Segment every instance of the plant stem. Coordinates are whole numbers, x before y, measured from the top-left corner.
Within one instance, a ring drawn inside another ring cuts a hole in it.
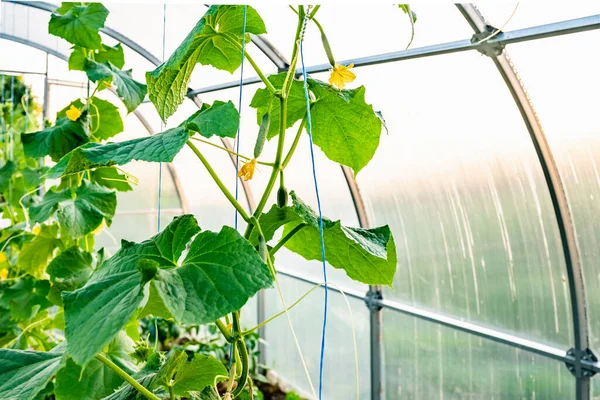
[[[292,144],[282,164],[281,168],[282,170],[286,168],[292,157],[295,151],[300,139],[303,130],[306,125],[307,121],[305,116],[302,121]]]
[[[168,388],[169,388],[169,392],[170,400],[176,400],[174,391],[173,386],[169,385]]]
[[[266,86],[269,91],[273,94],[276,90],[274,86],[273,85],[264,74],[260,68],[253,59],[250,55],[247,50],[244,53],[246,58],[250,63],[260,78]]]
[[[266,320],[260,323],[256,326],[241,333],[244,335],[246,335],[253,332],[266,325],[280,316],[285,314],[286,310],[283,310]],[[291,305],[287,309],[288,312],[290,310],[297,305],[306,297],[316,289],[324,285],[320,284],[316,285],[310,289]]]
[[[237,153],[224,147],[218,145],[202,139],[194,137],[190,137],[191,140],[193,140],[204,143],[222,150],[239,157],[246,160],[251,160],[251,158]],[[257,160],[257,163],[263,165],[273,167],[274,163],[264,162]]]
[[[290,231],[287,235],[280,240],[269,252],[269,253],[271,257],[288,241],[299,231],[307,225],[306,223],[301,223]]]
[[[231,392],[233,385],[233,383],[235,380],[236,373],[237,363],[233,361],[230,372],[230,378],[227,387],[227,392]]]
[[[223,193],[240,214],[241,217],[248,223],[250,223],[250,218],[245,210],[241,205],[234,197],[225,186],[216,173],[208,161],[196,147],[194,144],[189,141],[185,142],[192,150],[196,155],[205,167],[217,185]]]
[[[243,338],[241,338],[236,341],[236,347],[238,348],[240,356],[242,367],[241,375],[236,388],[232,393],[233,397],[237,396],[241,393],[245,386],[248,378],[249,367],[248,352]]]
[[[99,352],[95,357],[101,362],[107,366],[115,372],[127,382],[130,384],[143,395],[147,398],[153,400],[160,400],[160,398],[155,395],[146,388],[139,383],[135,379],[105,356]]]
[[[223,335],[227,341],[227,342],[231,343],[235,342],[234,341],[233,337],[225,325],[219,320],[219,319],[214,322]]]

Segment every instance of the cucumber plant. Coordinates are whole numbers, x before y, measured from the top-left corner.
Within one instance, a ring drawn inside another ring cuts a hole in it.
[[[257,126],[255,152],[239,170],[240,179],[251,180],[257,163],[270,168],[270,176],[255,209],[249,212],[231,194],[204,154],[203,147],[211,137],[236,138],[241,115],[232,102],[217,101],[203,106],[177,126],[152,136],[115,143],[101,143],[117,133],[118,119],[110,107],[96,99],[95,92],[112,87],[130,112],[141,103],[146,93],[146,85],[133,80],[129,71],[123,71],[122,48],[103,45],[99,32],[109,12],[99,3],[65,3],[52,15],[48,31],[73,43],[69,68],[84,71],[97,88],[85,101],[76,101],[60,113],[55,125],[42,131],[21,136],[27,157],[49,156],[57,163],[43,175],[48,179],[60,179],[60,184],[28,208],[31,222],[43,223],[50,237],[61,242],[59,254],[50,253],[45,261],[28,272],[37,278],[63,279],[56,294],[65,339],[46,351],[0,349],[0,399],[33,399],[51,392],[56,399],[188,399],[248,398],[251,394],[250,363],[244,338],[258,327],[243,331],[239,320],[244,304],[258,292],[278,285],[274,256],[283,246],[309,260],[321,260],[319,215],[283,183],[285,172],[307,127],[305,84],[309,93],[313,142],[333,162],[350,167],[357,175],[376,153],[384,122],[365,99],[365,88],[343,89],[355,77],[350,65],[337,64],[324,31],[316,18],[320,6],[291,8],[298,16],[290,65],[286,71],[266,77],[245,46],[251,35],[266,34],[265,22],[252,6],[212,5],[166,62],[146,75],[147,93],[165,123],[185,99],[192,71],[199,63],[233,73],[240,67],[244,56],[265,85],[255,92],[250,105],[256,112]],[[197,156],[199,168],[204,168],[247,225],[244,233],[225,225],[217,232],[202,229],[193,215],[180,215],[157,234],[140,243],[122,241],[120,248],[111,258],[92,252],[93,231],[102,223],[110,224],[116,204],[113,190],[97,178],[120,173],[116,168],[132,161],[169,162],[186,146]],[[394,239],[388,226],[367,229],[345,226],[339,221],[323,218],[323,232],[327,262],[356,281],[371,285],[392,285],[397,260]],[[215,357],[174,350],[165,355],[141,341],[132,349],[130,336],[136,338],[138,321],[148,315],[168,319],[181,326],[214,323],[234,352],[230,371]],[[329,83],[308,77],[306,83],[296,78],[301,37],[307,24],[318,27],[332,69]],[[275,159],[264,160],[262,151],[266,141],[274,141]],[[268,204],[276,189],[276,204]],[[290,141],[287,135],[289,129],[296,129]]]

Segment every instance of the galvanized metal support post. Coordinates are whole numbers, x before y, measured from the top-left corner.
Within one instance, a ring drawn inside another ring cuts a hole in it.
[[[478,49],[491,58],[505,82],[521,114],[533,144],[543,172],[552,202],[562,244],[570,295],[574,337],[574,348],[568,351],[574,360],[573,373],[576,378],[576,400],[588,400],[590,396],[590,375],[583,370],[582,362],[593,355],[589,349],[589,336],[584,283],[575,230],[562,180],[554,157],[534,108],[512,61],[501,43],[486,43],[485,38],[497,30],[489,25],[473,4],[457,4],[458,8],[474,31],[475,35],[472,41],[485,44]]]

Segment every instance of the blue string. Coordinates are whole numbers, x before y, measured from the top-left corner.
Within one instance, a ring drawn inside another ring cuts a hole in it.
[[[239,171],[239,155],[238,157],[240,146],[241,120],[242,106],[243,84],[244,69],[245,49],[246,21],[247,23],[247,7],[245,4],[244,7],[242,37],[242,51],[241,66],[239,90],[239,96],[238,109],[240,120],[236,137],[236,151],[235,176],[235,199],[238,200],[239,190],[239,179],[238,175]],[[229,344],[229,370],[230,372],[234,356],[233,351],[233,344]],[[237,231],[238,228],[238,212],[236,208],[234,219],[234,226]],[[232,334],[234,334],[234,328],[232,324]]]
[[[158,195],[157,208],[157,231],[160,232],[161,228],[161,208],[162,186],[162,161],[159,165],[158,188]],[[162,49],[162,61],[164,62],[165,58],[166,46],[166,2],[163,5],[163,26]],[[162,131],[165,127],[161,119],[160,131]]]
[[[306,104],[307,118],[307,132],[309,137],[312,168],[317,203],[319,216],[319,229],[321,249],[322,265],[324,284],[324,303],[323,318],[322,333],[320,351],[319,374],[319,399],[322,399],[324,358],[327,323],[328,295],[327,274],[325,248],[323,230],[323,221],[320,197],[317,178],[315,160],[313,147],[312,130],[310,103],[310,99],[308,89],[306,68],[304,63],[303,50],[304,31],[308,20],[308,13],[305,17],[304,26],[300,41],[300,56],[302,69],[304,92]]]

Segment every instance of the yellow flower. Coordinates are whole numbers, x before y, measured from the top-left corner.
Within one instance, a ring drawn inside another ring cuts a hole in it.
[[[66,116],[72,121],[76,121],[81,115],[81,111],[73,105],[71,105],[69,109],[69,110],[66,111]]]
[[[32,232],[34,235],[38,235],[40,233],[41,229],[39,225],[37,225],[32,229]]]
[[[8,276],[8,269],[4,268],[0,270],[0,280],[3,280],[7,278]]]
[[[2,263],[6,261],[7,259],[6,253],[2,252],[0,252],[0,263]]]
[[[238,177],[242,177],[245,181],[247,181],[253,178],[255,167],[257,162],[256,159],[252,159],[252,160],[242,166],[243,167],[239,170]]]
[[[330,71],[331,73],[329,81],[330,84],[342,89],[344,88],[346,83],[352,82],[356,77],[354,73],[349,70],[353,68],[354,64],[350,64],[349,66],[344,66],[336,63]]]

